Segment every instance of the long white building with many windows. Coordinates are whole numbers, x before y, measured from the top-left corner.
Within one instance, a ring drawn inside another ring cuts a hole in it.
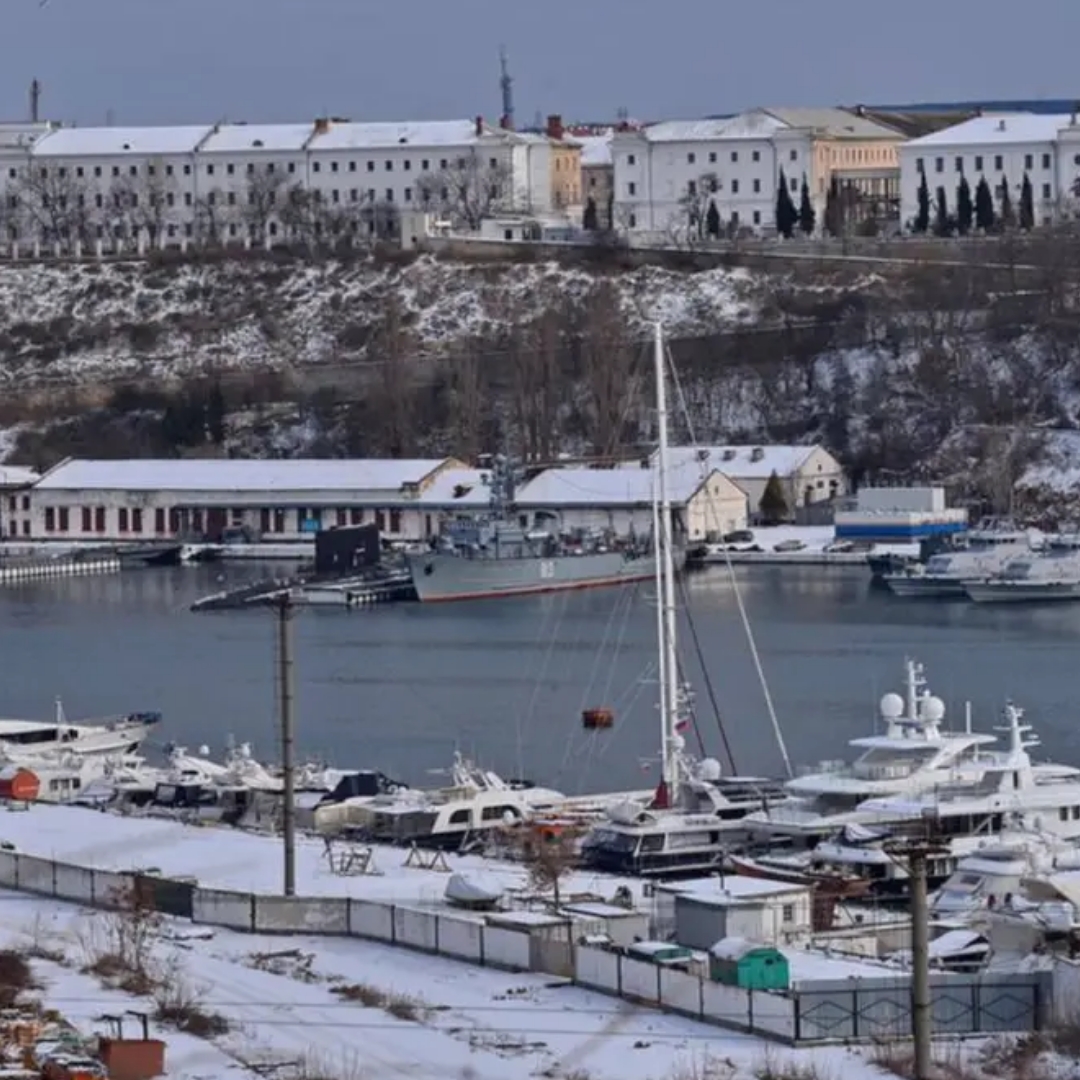
[[[1007,186],[1011,208],[1017,212],[1025,174],[1031,184],[1034,225],[1047,224],[1059,216],[1075,216],[1080,209],[1080,127],[1076,114],[987,113],[906,143],[900,150],[901,192],[901,219],[909,228],[919,214],[919,191],[925,175],[933,215],[939,187],[945,191],[947,209],[955,211],[959,184],[965,177],[972,192],[983,178],[987,181],[994,196],[995,209],[1000,213],[1003,185]]]
[[[571,151],[562,140],[493,127],[478,119],[410,123],[358,123],[329,119],[293,124],[218,124],[210,126],[70,128],[22,124],[17,131],[0,130],[0,238],[10,245],[92,249],[96,245],[180,246],[209,239],[227,242],[282,242],[317,235],[334,240],[352,234],[394,234],[397,219],[406,211],[427,212],[475,228],[483,216],[496,211],[551,212],[559,187],[552,175]]]
[[[796,206],[805,178],[820,227],[828,193],[834,179],[862,199],[878,199],[884,206],[897,199],[898,171],[897,148],[905,137],[898,131],[851,109],[756,109],[731,118],[668,121],[616,133],[612,141],[615,226],[631,233],[676,234],[703,228],[711,204],[715,206],[723,235],[745,230],[763,234],[775,228],[775,211],[781,175]]]

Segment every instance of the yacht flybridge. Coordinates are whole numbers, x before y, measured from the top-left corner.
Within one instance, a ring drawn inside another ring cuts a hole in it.
[[[57,698],[53,722],[9,719],[0,719],[0,750],[10,748],[21,752],[39,754],[58,751],[79,756],[133,753],[162,718],[159,712],[140,712],[90,723],[71,724],[66,719],[61,701]]]
[[[880,713],[885,729],[881,734],[851,739],[849,745],[863,752],[851,763],[823,763],[818,769],[787,782],[786,789],[792,799],[784,804],[749,814],[747,824],[756,835],[769,840],[784,838],[813,842],[844,826],[875,820],[875,811],[862,809],[866,800],[894,795],[914,794],[978,777],[985,768],[993,767],[999,756],[983,749],[997,741],[996,736],[972,732],[969,717],[962,732],[943,731],[946,709],[943,701],[929,692],[922,664],[907,660],[905,694],[888,693],[880,701]]]
[[[725,853],[746,841],[745,818],[752,811],[786,798],[781,783],[753,777],[723,777],[720,764],[713,759],[694,761],[686,751],[684,733],[689,724],[689,694],[678,678],[671,502],[667,486],[668,428],[665,351],[660,325],[655,329],[654,352],[659,448],[657,458],[653,503],[653,525],[658,613],[658,662],[661,729],[661,779],[651,802],[646,806],[630,801],[610,807],[603,822],[594,825],[582,843],[583,862],[596,869],[655,876],[708,871],[721,865]]]

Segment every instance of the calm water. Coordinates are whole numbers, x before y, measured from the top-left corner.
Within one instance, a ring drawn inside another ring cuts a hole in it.
[[[333,610],[302,612],[295,621],[298,741],[303,753],[330,757],[335,764],[376,767],[414,783],[447,764],[457,747],[497,769],[574,791],[648,783],[656,772],[655,610],[651,587],[426,607],[412,603],[352,612]],[[792,758],[803,764],[846,755],[845,740],[871,731],[879,697],[900,685],[905,654],[925,661],[932,689],[947,701],[954,724],[962,725],[964,699],[972,700],[976,725],[991,728],[1009,696],[1026,708],[1049,756],[1080,765],[1080,733],[1075,705],[1080,678],[1080,604],[1034,609],[900,601],[871,590],[864,572],[754,568],[740,571],[741,588]],[[260,611],[193,615],[187,607],[196,597],[221,588],[221,567],[149,570],[0,589],[0,713],[11,717],[47,717],[59,693],[71,719],[144,709],[164,712],[163,739],[220,750],[229,734],[252,742],[263,757],[276,757],[273,617]],[[725,569],[693,575],[687,585],[694,622],[740,772],[779,773],[780,761]],[[684,622],[687,673],[698,692],[699,728],[709,752],[724,759],[714,715]],[[580,710],[597,704],[617,709],[615,730],[587,734],[580,729]],[[263,573],[264,567],[227,569],[229,582]]]

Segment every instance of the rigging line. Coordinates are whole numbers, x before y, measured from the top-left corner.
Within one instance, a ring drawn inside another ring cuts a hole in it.
[[[612,661],[608,673],[608,678],[604,688],[603,700],[607,701],[612,693],[615,676],[615,662],[622,649],[634,604],[638,594],[639,583],[634,583],[624,591],[626,595],[623,610],[623,616],[616,641],[613,647]]]
[[[555,616],[559,605],[553,604],[545,610],[538,630],[536,642],[537,652],[533,654],[533,661],[529,668],[538,667],[533,684],[533,688],[525,718],[518,712],[515,721],[515,747],[517,758],[518,776],[524,776],[523,724],[527,721],[531,722],[535,701],[545,670],[544,654],[540,652],[539,646],[544,639],[548,624]],[[558,622],[551,629],[551,633],[548,637],[548,649],[550,649],[559,626]]]
[[[792,779],[794,773],[790,758],[777,716],[768,682],[731,559],[728,547],[723,545],[725,562],[740,618],[763,695],[776,742],[781,754],[787,776]],[[666,349],[668,362],[671,369],[676,395],[684,416],[690,445],[698,446],[692,419],[670,349]],[[702,461],[701,468],[703,480],[708,478]],[[715,515],[715,510],[710,499],[706,503]],[[722,525],[722,521],[715,524]]]
[[[706,750],[698,721],[697,712],[690,704],[689,712],[690,722],[697,740],[700,758],[706,758]],[[686,675],[684,664],[681,659],[677,659],[677,676],[681,685],[685,687],[689,685],[689,681]]]
[[[555,623],[549,636],[541,667],[536,679],[525,716],[525,721],[531,728],[540,691],[547,674],[554,648],[557,632],[561,626],[567,602],[568,592],[563,592],[560,605],[556,605],[558,613]],[[520,723],[517,730],[521,731]]]
[[[641,676],[632,687],[627,689],[617,703],[616,707],[620,715],[629,715],[645,691],[645,687],[655,680],[653,678],[656,666],[654,662],[650,662],[646,667]],[[597,755],[598,759],[603,759],[613,745],[612,741],[606,741]]]
[[[713,710],[724,748],[733,774],[739,774],[735,758],[720,711],[714,685],[705,658],[694,618],[690,606],[688,593],[684,580],[680,578],[678,585],[689,630],[696,657],[700,668],[710,704]]]

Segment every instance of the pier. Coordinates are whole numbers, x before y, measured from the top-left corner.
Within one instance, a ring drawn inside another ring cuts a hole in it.
[[[118,572],[121,568],[122,562],[116,553],[89,552],[77,552],[59,557],[37,558],[12,558],[0,560],[0,586],[42,580]]]
[[[272,579],[217,593],[197,600],[190,608],[194,612],[235,610],[273,603],[287,595],[296,606],[360,608],[402,601],[416,601],[416,593],[409,574],[395,574],[382,578],[367,578],[359,577],[324,580],[296,578],[286,579]]]

